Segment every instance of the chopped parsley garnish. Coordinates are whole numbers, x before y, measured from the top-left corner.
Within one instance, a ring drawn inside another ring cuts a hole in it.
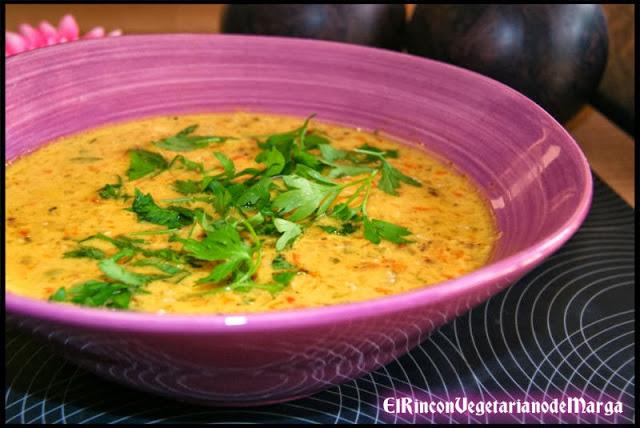
[[[128,309],[130,302],[131,296],[135,290],[131,287],[125,284],[104,282],[96,280],[90,280],[83,283],[73,286],[68,289],[62,288],[58,289],[55,293],[50,296],[49,300],[60,302],[68,302],[81,305],[93,307],[98,307],[102,306],[110,308],[123,309]]]
[[[165,158],[158,153],[140,149],[135,149],[130,151],[129,150],[130,158],[130,165],[127,174],[129,180],[136,180],[153,173],[158,173],[163,171],[168,168],[168,164]]]
[[[411,233],[408,229],[382,220],[370,219],[366,216],[363,220],[364,228],[364,235],[366,239],[376,244],[380,243],[382,239],[398,244],[411,242],[403,238]]]
[[[151,266],[165,273],[172,275],[185,271],[177,265],[173,263],[166,262],[159,258],[147,258],[138,260],[132,263],[133,266]]]
[[[198,283],[217,283],[228,279],[225,289],[229,290],[249,287],[253,284],[252,277],[256,272],[260,264],[261,256],[261,243],[247,222],[242,223],[251,233],[255,242],[250,244],[241,237],[236,222],[223,221],[215,224],[202,224],[206,231],[206,236],[201,240],[176,238],[193,257],[200,260],[219,262],[208,275],[198,280]]]
[[[162,149],[179,152],[186,152],[207,147],[210,143],[221,143],[230,138],[228,137],[214,136],[199,136],[191,135],[198,127],[198,125],[192,125],[177,133],[176,135],[162,139],[153,143],[156,146]]]
[[[145,288],[151,281],[164,280],[177,284],[192,273],[190,266],[209,270],[195,281],[199,296],[228,291],[245,293],[251,290],[264,290],[274,295],[289,285],[301,269],[286,260],[285,255],[308,227],[317,226],[328,234],[361,236],[375,245],[385,241],[397,244],[407,244],[411,233],[406,227],[370,217],[367,211],[367,204],[377,180],[377,187],[388,194],[397,195],[402,183],[419,187],[421,183],[392,166],[389,159],[399,158],[398,150],[385,150],[366,144],[350,151],[333,147],[329,138],[310,129],[310,117],[297,129],[256,139],[260,151],[254,159],[258,166],[238,170],[232,159],[220,151],[210,152],[212,164],[197,162],[179,154],[169,161],[158,152],[137,148],[129,151],[130,163],[126,175],[130,181],[152,177],[164,171],[180,168],[192,173],[190,179],[178,178],[172,184],[172,188],[184,197],[160,200],[161,204],[172,203],[181,205],[158,205],[152,195],[136,188],[131,205],[124,208],[135,214],[139,222],[159,225],[166,228],[134,231],[127,236],[110,236],[98,233],[82,240],[77,248],[64,254],[65,258],[96,259],[100,277],[55,292],[49,299],[84,305],[126,309],[137,294],[145,293]],[[192,125],[169,137],[149,143],[153,147],[176,152],[187,152],[224,142],[232,137],[194,135],[198,125]],[[264,242],[273,242],[277,253],[271,264],[273,270],[271,282],[259,283],[256,274],[261,264]],[[107,184],[98,190],[99,197],[121,204],[132,196],[125,194],[122,179],[118,176],[117,183]],[[181,247],[152,248],[142,239],[132,238],[144,235],[168,235],[168,244]],[[105,250],[84,244],[90,240],[104,241],[116,248],[110,256]],[[329,220],[329,224],[317,224],[323,218]]]
[[[367,149],[362,148],[356,149],[355,152],[365,154],[371,158],[378,158],[380,162],[381,177],[378,183],[378,187],[382,190],[392,195],[397,195],[396,189],[400,186],[400,182],[412,185],[413,186],[420,187],[421,183],[414,179],[404,174],[390,164],[385,158],[389,152],[382,151],[369,146],[363,146]],[[397,158],[397,151],[392,151],[395,155]]]
[[[168,165],[167,169],[171,169],[175,165],[181,165],[185,169],[191,171],[196,171],[202,173],[204,172],[204,167],[202,163],[192,161],[186,158],[182,155],[176,155]]]
[[[286,220],[280,218],[276,218],[273,222],[277,231],[282,233],[282,236],[277,240],[276,245],[276,251],[282,251],[288,246],[292,245],[296,238],[302,234],[302,230],[301,226],[296,223]]]
[[[99,261],[98,268],[109,278],[127,285],[134,286],[142,286],[153,280],[156,276],[142,274],[130,271],[119,265],[114,259],[110,258]]]
[[[117,175],[117,183],[111,184],[107,184],[97,191],[99,195],[102,199],[123,199],[125,200],[130,198],[131,196],[123,192],[123,183],[121,177]]]
[[[340,235],[348,235],[352,234],[358,230],[358,227],[353,223],[347,222],[342,224],[339,228],[334,226],[328,225],[323,225],[317,226],[328,233]]]
[[[277,272],[272,274],[272,277],[275,282],[285,286],[289,284],[297,274],[297,272],[290,271],[287,271],[283,272]]]
[[[167,208],[162,208],[157,205],[150,194],[143,194],[140,190],[135,189],[135,197],[131,209],[137,216],[139,221],[142,221],[166,226],[169,228],[178,228],[192,224],[194,219],[194,215],[193,211],[183,207],[171,206]]]
[[[273,208],[281,214],[285,214],[295,211],[289,218],[292,221],[297,221],[305,219],[315,212],[318,215],[323,214],[328,208],[331,203],[335,200],[342,188],[341,186],[324,184],[318,183],[296,175],[286,175],[281,178],[289,190],[278,195],[273,202]]]
[[[285,286],[289,285],[298,272],[297,267],[287,261],[282,255],[283,254],[278,254],[273,260],[271,264],[274,271],[272,274],[272,278],[275,282],[284,288]]]
[[[128,248],[132,249],[137,248],[136,245],[139,244],[144,244],[145,241],[141,239],[135,239],[129,238],[125,236],[120,235],[113,238],[101,233],[97,233],[99,234],[92,235],[78,242],[81,243],[91,240],[95,239],[105,241],[110,243],[119,249],[123,249]]]
[[[101,249],[93,247],[87,246],[79,246],[77,249],[70,251],[64,253],[64,258],[87,258],[99,260],[105,258],[105,254]]]
[[[272,176],[280,174],[284,168],[286,162],[284,157],[282,153],[277,149],[275,147],[271,147],[270,149],[262,151],[255,159],[257,162],[265,164],[266,168],[263,172],[265,176]]]
[[[173,186],[175,190],[179,193],[187,195],[190,194],[194,194],[203,192],[202,184],[200,181],[188,180],[176,180]]]
[[[368,161],[375,161],[381,157],[386,158],[393,158],[395,159],[399,157],[398,150],[383,150],[369,144],[365,144],[359,147],[358,147],[357,151],[374,153],[373,155],[369,154],[366,156]]]
[[[286,260],[284,256],[282,254],[278,254],[273,260],[271,265],[274,270],[288,270],[295,269],[295,266]]]
[[[234,179],[235,173],[235,166],[232,160],[225,155],[221,152],[215,152],[214,155],[218,160],[221,164],[224,170],[224,174],[228,180]]]

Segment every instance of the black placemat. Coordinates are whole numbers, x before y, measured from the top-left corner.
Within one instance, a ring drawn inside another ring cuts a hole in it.
[[[448,400],[463,396],[489,401],[499,399],[520,400],[569,394],[605,401],[622,401],[625,412],[608,417],[572,415],[501,415],[500,422],[605,421],[631,423],[635,421],[634,396],[634,246],[635,240],[634,211],[596,177],[593,205],[587,220],[579,231],[566,245],[532,273],[487,302],[438,330],[412,352],[371,374],[304,399],[282,404],[245,409],[215,409],[188,405],[131,390],[101,379],[67,362],[19,331],[8,326],[5,339],[6,361],[5,423],[188,423],[245,422],[350,423],[456,421],[479,422],[493,421],[496,415],[389,415],[379,405],[379,399],[402,391],[412,393],[423,400]]]

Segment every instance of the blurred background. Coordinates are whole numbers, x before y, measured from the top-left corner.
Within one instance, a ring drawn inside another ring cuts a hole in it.
[[[635,130],[635,6],[631,4],[581,5],[385,5],[339,4],[287,5],[157,4],[14,4],[5,6],[6,30],[18,33],[23,22],[36,26],[45,19],[56,26],[64,14],[74,14],[83,34],[99,25],[107,31],[118,29],[125,35],[159,33],[235,33],[268,34],[325,39],[368,45],[402,51],[455,64],[485,74],[513,87],[536,101],[565,125],[578,141],[589,158],[595,171],[613,185],[617,182],[626,190],[618,190],[629,203],[633,201],[633,137]]]

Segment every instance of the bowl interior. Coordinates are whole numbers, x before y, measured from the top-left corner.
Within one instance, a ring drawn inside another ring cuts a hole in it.
[[[495,250],[492,264],[483,269],[488,275],[496,263],[513,264],[513,270],[531,267],[569,238],[585,217],[591,197],[591,177],[585,158],[566,131],[543,110],[518,93],[490,79],[452,66],[393,52],[334,43],[266,37],[173,35],[169,36],[133,36],[76,42],[42,49],[8,59],[6,70],[6,161],[31,151],[52,139],[108,123],[164,114],[244,110],[305,116],[315,112],[319,120],[382,131],[408,143],[419,145],[450,161],[478,184],[492,206],[502,235]]]

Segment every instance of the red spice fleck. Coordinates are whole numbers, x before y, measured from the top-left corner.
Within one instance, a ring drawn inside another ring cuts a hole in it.
[[[24,237],[28,236],[29,234],[29,230],[27,229],[20,229],[19,232],[20,235]]]
[[[288,303],[293,303],[295,300],[295,298],[291,296],[287,296],[287,298],[286,299]]]
[[[370,261],[365,261],[361,263],[357,266],[357,267],[361,269],[371,269],[380,268],[384,267],[379,263]]]
[[[395,273],[397,274],[398,273],[403,272],[407,269],[407,265],[399,261],[395,260],[385,260],[385,264]]]
[[[447,173],[448,172],[444,170],[440,170],[435,173],[437,175],[446,175]]]
[[[458,191],[453,191],[452,193],[456,196],[460,197],[464,196],[464,194]]]
[[[292,253],[292,257],[295,264],[298,265],[300,264],[300,259],[298,254],[296,253]]]
[[[69,230],[65,229],[64,231],[64,235],[66,238],[75,237],[78,233],[78,229],[76,225]]]

